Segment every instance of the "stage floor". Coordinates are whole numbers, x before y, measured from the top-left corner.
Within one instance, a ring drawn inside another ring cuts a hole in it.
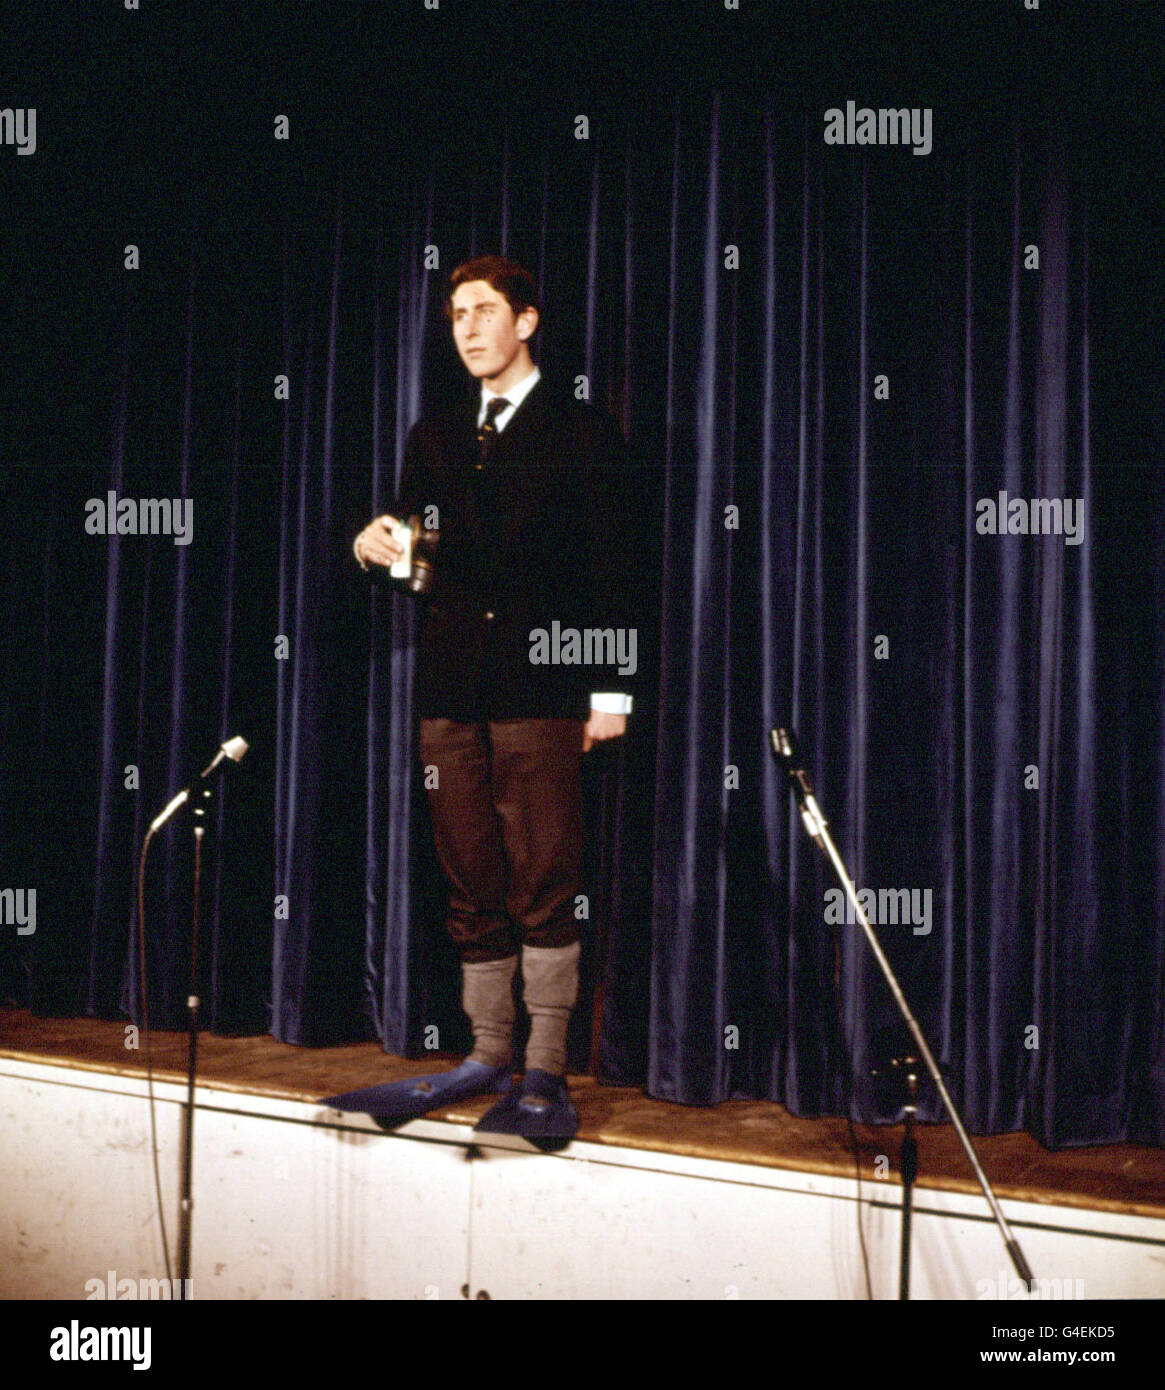
[[[702,1109],[653,1100],[637,1089],[601,1085],[588,1077],[570,1077],[570,1091],[580,1117],[580,1142],[851,1178],[856,1176],[849,1129],[841,1118],[796,1118],[774,1102],[730,1101]],[[1001,1199],[1165,1219],[1165,1150],[1127,1144],[1048,1151],[1026,1133],[974,1138],[984,1169]],[[360,1087],[410,1077],[460,1060],[441,1053],[417,1062],[385,1055],[377,1043],[305,1049],[279,1043],[268,1035],[226,1039],[202,1032],[199,1041],[198,1085],[210,1089],[308,1102]],[[0,1009],[0,1057],[127,1076],[145,1075],[144,1054],[125,1049],[125,1024],[100,1020],[36,1018],[23,1009]],[[921,1174],[918,1187],[961,1193],[979,1191],[952,1126],[924,1125],[917,1128]],[[863,1181],[875,1181],[875,1159],[884,1153],[890,1160],[889,1182],[895,1183],[901,1127],[855,1126]],[[185,1080],[186,1034],[154,1033],[154,1077],[167,1081]],[[471,1126],[493,1101],[484,1097],[431,1112],[426,1120]]]

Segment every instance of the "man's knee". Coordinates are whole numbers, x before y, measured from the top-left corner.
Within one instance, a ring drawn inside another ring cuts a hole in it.
[[[572,915],[568,917],[559,916],[522,933],[523,944],[538,948],[557,948],[566,947],[582,940],[581,922]]]

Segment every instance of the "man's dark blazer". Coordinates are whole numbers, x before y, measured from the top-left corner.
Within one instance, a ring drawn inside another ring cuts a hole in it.
[[[416,699],[420,716],[463,720],[554,717],[587,719],[591,692],[634,692],[634,673],[620,674],[618,666],[531,662],[533,633],[590,629],[630,630],[635,624],[634,527],[623,499],[630,495],[626,444],[617,423],[601,409],[576,400],[541,377],[495,438],[489,460],[483,467],[476,426],[481,394],[477,383],[464,403],[420,419],[409,432],[399,493],[391,512],[401,519],[436,506],[439,534],[434,588],[425,603],[416,676]],[[637,631],[637,670],[642,654]]]

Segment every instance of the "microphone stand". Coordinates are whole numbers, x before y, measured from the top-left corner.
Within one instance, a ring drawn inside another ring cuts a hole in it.
[[[185,1299],[190,1275],[190,1263],[193,1199],[192,1188],[194,1096],[197,1059],[198,1013],[200,1002],[198,994],[198,941],[201,862],[201,849],[205,829],[204,818],[205,801],[210,797],[210,787],[204,787],[201,798],[194,811],[194,863],[190,963],[190,982],[187,1002],[188,1029],[187,1097],[184,1121],[184,1138],[182,1152],[182,1193],[179,1218],[178,1253],[178,1283],[177,1300]]]
[[[182,1192],[179,1216],[178,1256],[179,1270],[177,1300],[184,1300],[189,1279],[193,1201],[192,1191],[194,1097],[197,1057],[198,1013],[200,1002],[198,995],[198,940],[202,842],[205,830],[205,803],[210,799],[211,787],[206,781],[224,760],[239,761],[249,749],[246,740],[236,736],[221,745],[216,755],[193,786],[178,793],[151,824],[143,844],[139,874],[140,883],[144,883],[145,860],[152,837],[191,796],[200,783],[203,789],[194,811],[194,836],[195,846],[190,960],[190,981],[187,1001],[188,1023],[187,1099],[184,1121],[182,1155]],[[139,910],[144,914],[144,896]]]
[[[804,769],[797,765],[796,745],[791,730],[771,729],[770,736],[773,755],[787,773],[808,834],[831,861],[890,989],[891,993],[916,1044],[955,1129],[996,1222],[1008,1253],[1019,1276],[1030,1290],[1033,1276],[1022,1251],[1006,1220],[923,1034],[911,1011],[887,958],[858,898],[855,886],[833,841]],[[908,1150],[903,1144],[903,1174],[904,1194],[903,1225],[904,1262],[900,1277],[900,1297],[908,1297],[909,1265],[908,1242],[914,1167],[907,1174]],[[907,1109],[907,1135],[913,1147],[912,1106]]]
[[[908,1056],[894,1060],[894,1065],[901,1065],[905,1070],[905,1081],[907,1089],[907,1099],[904,1109],[904,1131],[900,1155],[900,1170],[902,1178],[902,1212],[900,1248],[899,1300],[909,1300],[912,1210],[913,1190],[918,1170],[917,1142],[914,1136],[914,1123],[917,1105],[917,1059]]]

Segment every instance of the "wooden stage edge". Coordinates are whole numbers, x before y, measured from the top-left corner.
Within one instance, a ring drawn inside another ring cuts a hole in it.
[[[652,1099],[638,1089],[599,1084],[590,1077],[570,1077],[570,1091],[580,1116],[579,1141],[728,1162],[855,1178],[855,1161],[847,1124],[839,1117],[800,1118],[767,1101],[727,1101],[712,1107],[691,1107]],[[985,1171],[1000,1199],[1165,1218],[1165,1150],[1130,1143],[1050,1151],[1026,1133],[973,1137]],[[454,1064],[458,1059],[442,1053],[417,1062],[384,1054],[377,1042],[309,1049],[280,1043],[268,1035],[227,1039],[203,1032],[199,1038],[198,1084],[205,1088],[307,1102],[360,1087],[400,1079]],[[145,1075],[144,1053],[125,1051],[125,1023],[87,1019],[36,1018],[26,1010],[0,1009],[0,1058],[129,1076]],[[919,1125],[920,1189],[980,1192],[952,1125]],[[897,1187],[897,1157],[902,1127],[855,1125],[863,1184]],[[185,1081],[186,1034],[169,1032],[153,1034],[154,1078],[168,1082]],[[427,1119],[472,1126],[493,1101],[482,1097],[428,1113]],[[890,1161],[889,1179],[875,1180],[874,1160],[884,1153]]]

